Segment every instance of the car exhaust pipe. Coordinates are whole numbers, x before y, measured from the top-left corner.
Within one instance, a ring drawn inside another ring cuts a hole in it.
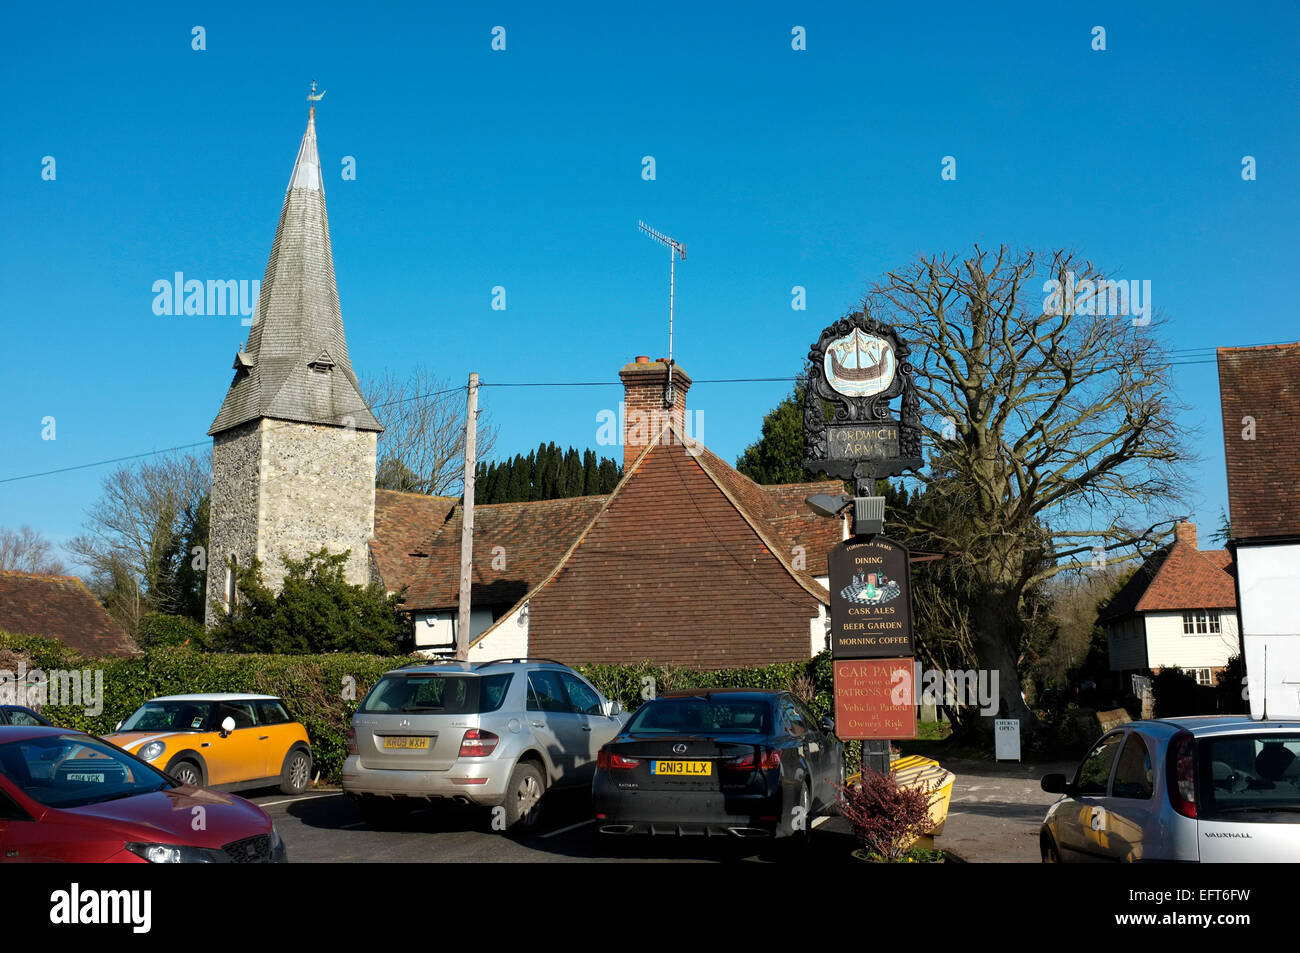
[[[613,825],[605,825],[600,828],[600,832],[605,834],[626,835],[632,832],[634,826],[630,824],[615,824]]]
[[[769,837],[771,833],[761,828],[743,827],[731,827],[726,830],[733,835],[741,838],[764,837]]]

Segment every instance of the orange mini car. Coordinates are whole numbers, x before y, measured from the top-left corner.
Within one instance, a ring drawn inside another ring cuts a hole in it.
[[[104,739],[159,768],[182,783],[225,790],[264,787],[276,784],[287,794],[302,793],[312,776],[312,755],[306,729],[290,717],[280,699],[274,696],[224,693],[165,696],[148,701]]]

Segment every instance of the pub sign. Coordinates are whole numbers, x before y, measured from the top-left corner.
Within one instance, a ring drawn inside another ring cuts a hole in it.
[[[868,540],[859,537],[837,543],[828,554],[831,620],[831,647],[833,659],[896,658],[914,655],[909,558],[908,549],[895,542],[878,536]]]

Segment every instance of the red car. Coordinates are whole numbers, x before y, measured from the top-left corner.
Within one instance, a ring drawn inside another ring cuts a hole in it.
[[[183,784],[111,744],[87,734],[56,727],[0,726],[0,862],[284,862],[286,850],[269,816],[261,808],[241,798]]]

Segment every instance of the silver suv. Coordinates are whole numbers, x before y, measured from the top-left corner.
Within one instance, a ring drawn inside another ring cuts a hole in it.
[[[341,774],[344,792],[359,799],[363,818],[370,822],[382,821],[396,808],[411,805],[415,800],[447,799],[488,807],[503,806],[505,827],[522,833],[536,826],[545,792],[554,786],[590,785],[600,748],[619,732],[626,718],[617,701],[606,700],[584,677],[561,663],[542,659],[506,659],[480,663],[443,660],[413,663],[385,674],[370,691],[354,715],[348,737],[348,754]]]

